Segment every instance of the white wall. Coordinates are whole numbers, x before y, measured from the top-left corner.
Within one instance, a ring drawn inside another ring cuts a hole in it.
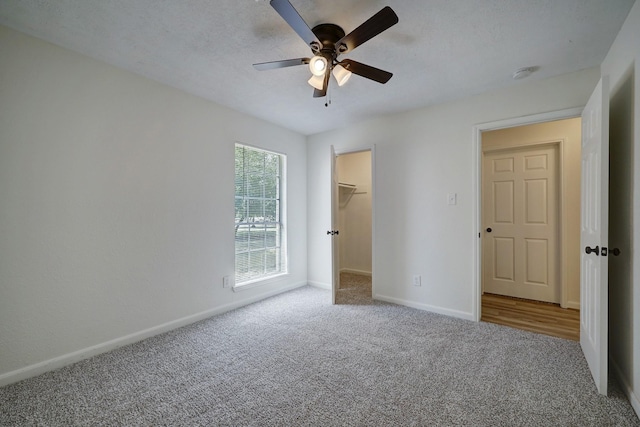
[[[340,188],[339,225],[339,236],[340,271],[361,274],[372,275],[372,220],[371,209],[372,205],[371,170],[371,151],[362,151],[355,153],[350,153],[337,156],[336,163],[337,174],[339,182],[349,183],[356,186],[355,190]]]
[[[0,385],[5,384],[128,342],[306,283],[306,138],[165,86],[0,26],[0,295]],[[222,277],[234,273],[234,169],[234,145],[236,141],[282,152],[288,155],[289,275],[268,285],[236,293],[222,286]]]
[[[330,184],[329,145],[334,144],[338,152],[367,145],[376,144],[374,219],[374,297],[415,307],[469,319],[474,319],[474,247],[477,237],[474,230],[474,165],[473,126],[481,123],[583,106],[600,77],[598,68],[583,71],[541,81],[523,82],[508,88],[450,103],[359,123],[346,128],[309,137],[308,152],[308,192],[309,236],[308,260],[309,282],[326,285],[331,283],[330,240],[326,238],[326,230],[330,228]],[[456,206],[447,205],[447,193],[457,193],[458,202]],[[414,274],[422,274],[422,287],[413,287],[411,279]]]
[[[562,202],[557,206],[561,206],[562,224],[561,228],[562,244],[562,254],[558,254],[562,259],[562,280],[565,285],[566,293],[563,297],[562,306],[567,308],[580,309],[580,224],[579,220],[581,213],[580,209],[581,175],[581,118],[574,118],[495,130],[482,133],[482,148],[498,148],[536,144],[546,142],[562,140],[562,175],[561,182],[563,193]]]
[[[633,249],[640,246],[640,148],[640,70],[640,2],[636,2],[611,48],[602,65],[602,75],[609,75],[611,91],[610,116],[610,214],[609,247],[620,247],[623,253],[618,257],[609,256],[609,354],[614,371],[621,380],[624,388],[636,412],[640,417],[640,252]]]

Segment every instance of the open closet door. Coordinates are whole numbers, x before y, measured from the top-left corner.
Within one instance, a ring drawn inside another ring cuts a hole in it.
[[[340,284],[339,246],[339,232],[338,228],[339,214],[339,192],[337,171],[336,164],[336,153],[332,144],[331,149],[331,231],[330,229],[332,260],[332,304],[336,304],[336,297]]]
[[[582,167],[581,190],[581,248],[580,343],[597,388],[600,394],[607,395],[608,317],[608,208],[609,136],[609,94],[608,79],[606,76],[601,79],[582,113]]]

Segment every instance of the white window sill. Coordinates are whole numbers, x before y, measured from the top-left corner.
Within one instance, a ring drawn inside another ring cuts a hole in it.
[[[280,273],[275,275],[264,278],[261,278],[250,281],[243,282],[239,284],[232,286],[232,291],[237,292],[255,288],[261,286],[270,284],[275,283],[281,280],[285,277],[289,275],[288,273]]]

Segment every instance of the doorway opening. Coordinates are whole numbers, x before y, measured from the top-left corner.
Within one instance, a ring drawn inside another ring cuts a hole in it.
[[[518,123],[481,131],[479,136],[480,172],[480,275],[479,320],[485,321],[579,341],[580,321],[580,205],[581,121],[580,117],[530,123]]]
[[[372,300],[373,273],[372,256],[373,239],[372,214],[372,150],[366,150],[341,154],[337,154],[335,160],[335,170],[337,177],[337,218],[339,234],[336,236],[338,240],[338,256],[334,258],[338,264],[337,268],[339,275],[335,297],[335,304],[370,304]]]

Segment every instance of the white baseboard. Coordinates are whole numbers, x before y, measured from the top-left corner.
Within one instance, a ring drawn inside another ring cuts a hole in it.
[[[331,290],[333,285],[321,282],[310,281],[307,283],[311,286],[318,288],[327,290]]]
[[[456,310],[447,309],[441,307],[424,304],[402,299],[377,294],[372,297],[374,299],[401,305],[426,311],[471,321],[475,321],[474,313],[469,313]]]
[[[227,304],[202,312],[191,315],[144,330],[89,347],[15,370],[0,375],[0,387],[42,374],[115,349],[127,345],[203,320],[279,294],[307,285],[307,282],[302,282],[287,286],[235,302]]]
[[[580,302],[570,301],[568,301],[566,305],[567,306],[562,308],[565,308],[577,310],[580,310]]]
[[[640,400],[633,390],[630,386],[628,382],[624,377],[621,370],[614,360],[609,356],[609,365],[613,368],[613,372],[617,379],[620,384],[623,391],[627,397],[638,418],[640,418]]]
[[[372,276],[372,272],[370,271],[366,271],[354,269],[344,268],[339,270],[342,273],[348,273],[362,275],[371,277]]]

